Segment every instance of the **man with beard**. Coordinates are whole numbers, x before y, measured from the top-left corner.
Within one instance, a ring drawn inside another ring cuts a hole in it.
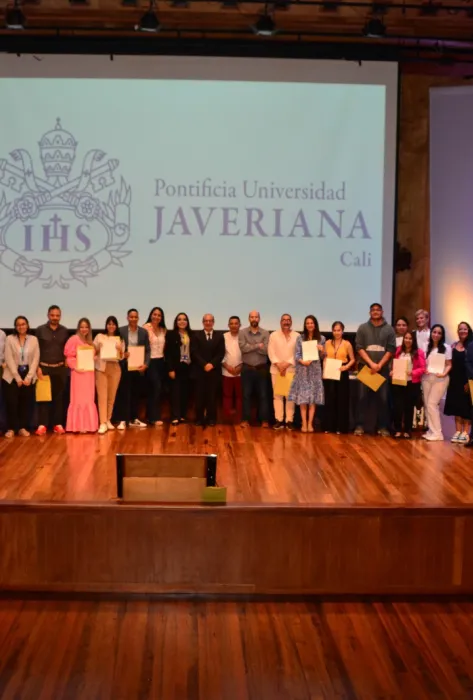
[[[249,315],[249,327],[240,330],[239,337],[239,343],[242,356],[242,370],[241,374],[242,382],[243,403],[242,420],[241,427],[248,427],[251,416],[251,401],[253,393],[257,395],[258,407],[258,416],[263,428],[269,428],[268,365],[268,354],[269,332],[259,327],[260,315],[258,311],[251,311]]]
[[[295,406],[294,402],[287,399],[284,406],[284,396],[276,394],[276,386],[277,376],[293,376],[295,371],[295,352],[296,342],[299,334],[292,330],[292,318],[290,314],[282,314],[280,321],[281,330],[271,333],[268,348],[268,355],[271,362],[270,372],[273,386],[273,402],[276,421],[274,428],[276,430],[282,429],[285,425],[290,430],[294,430],[293,422]],[[284,421],[284,407],[285,411],[286,424]]]

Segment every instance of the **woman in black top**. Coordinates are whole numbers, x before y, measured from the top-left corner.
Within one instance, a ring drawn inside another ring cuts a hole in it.
[[[166,334],[165,355],[166,366],[171,382],[170,386],[171,400],[171,421],[173,426],[186,421],[190,383],[190,367],[191,363],[190,346],[191,329],[189,319],[186,313],[181,312],[175,317],[173,329]]]
[[[458,443],[464,443],[468,442],[471,425],[471,399],[469,389],[467,373],[465,361],[467,348],[473,337],[473,331],[469,324],[465,322],[460,322],[457,327],[458,341],[452,344],[452,368],[450,374],[450,383],[447,392],[444,410],[444,415],[455,416],[455,433],[451,439],[451,442]]]

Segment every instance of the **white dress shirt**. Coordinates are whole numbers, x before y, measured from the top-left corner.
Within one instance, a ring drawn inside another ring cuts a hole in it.
[[[430,329],[424,329],[420,331],[418,329],[416,332],[416,337],[418,348],[423,350],[426,355],[427,349],[430,337]]]
[[[297,340],[299,333],[295,331],[291,331],[286,337],[282,330],[271,332],[268,347],[268,355],[271,362],[270,374],[279,374],[276,363],[289,363],[288,372],[295,372],[295,349]]]
[[[234,368],[242,363],[242,357],[239,342],[239,334],[233,335],[232,335],[230,331],[224,333],[225,349],[225,354],[223,360],[223,362]],[[222,366],[222,375],[228,377],[235,378],[235,376],[231,374]]]

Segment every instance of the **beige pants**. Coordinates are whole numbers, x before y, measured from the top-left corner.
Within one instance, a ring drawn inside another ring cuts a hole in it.
[[[284,422],[284,401],[286,401],[286,422],[293,422],[295,407],[295,403],[291,401],[288,401],[285,397],[274,394],[276,379],[277,375],[273,374],[271,375],[273,390],[273,403],[275,416],[276,420],[280,422]]]
[[[121,376],[121,370],[118,362],[106,362],[106,368],[104,372],[96,371],[95,375],[96,379],[96,386],[98,398],[99,418],[101,424],[106,423],[111,420],[115,399]]]

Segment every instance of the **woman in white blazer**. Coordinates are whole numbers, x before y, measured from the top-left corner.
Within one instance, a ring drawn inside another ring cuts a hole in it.
[[[19,316],[14,320],[14,332],[7,337],[5,345],[5,366],[3,374],[3,386],[5,399],[7,419],[7,431],[4,437],[11,438],[16,433],[26,438],[30,434],[26,428],[30,411],[34,396],[34,384],[36,380],[36,373],[39,362],[39,346],[37,338],[29,334],[29,323],[25,316]]]

